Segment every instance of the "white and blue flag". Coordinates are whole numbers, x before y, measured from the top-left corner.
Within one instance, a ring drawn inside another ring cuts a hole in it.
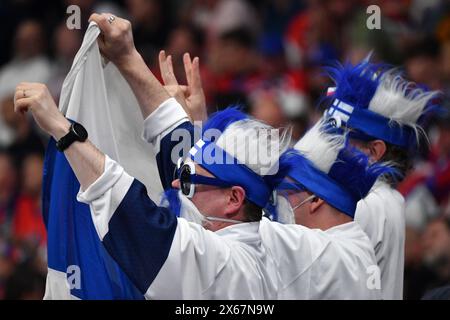
[[[93,223],[89,206],[76,200],[80,186],[64,154],[57,151],[55,147],[55,141],[51,140],[47,149],[44,172],[43,199],[43,212],[48,234],[48,272],[45,299],[142,299],[143,296],[108,253],[100,241]],[[82,123],[89,133],[89,138],[100,150],[119,163],[132,175],[140,180],[146,187],[151,198],[157,199],[162,190],[155,161],[155,155],[150,146],[141,139],[142,125],[143,121],[138,104],[127,83],[114,65],[103,61],[96,41],[100,31],[96,24],[91,24],[86,33],[83,43],[63,84],[59,107],[68,119]]]

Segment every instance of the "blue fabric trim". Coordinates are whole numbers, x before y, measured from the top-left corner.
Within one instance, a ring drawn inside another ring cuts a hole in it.
[[[217,178],[212,178],[199,175],[195,174],[191,174],[191,182],[194,184],[201,184],[205,185],[216,186],[225,188],[233,186],[231,184],[227,182]]]
[[[103,240],[103,244],[114,259],[120,266],[140,291],[143,295],[148,289],[162,267],[168,257],[177,226],[177,219],[174,213],[167,208],[159,207],[149,198],[145,187],[142,183],[135,179],[129,189],[119,206],[113,215],[109,223],[109,230]]]
[[[173,213],[178,217],[181,217],[181,201],[178,194],[179,190],[179,189],[170,188],[170,189],[165,190],[162,197],[160,206],[164,206],[166,207]]]
[[[305,189],[313,193],[324,200],[332,206],[345,213],[353,218],[356,209],[356,205],[359,199],[355,199],[344,187],[329,177],[324,173],[316,168],[310,161],[298,153],[297,157],[296,166],[295,165],[287,175],[305,187]]]
[[[241,163],[211,141],[206,141],[202,147],[198,148],[194,156],[191,153],[191,159],[218,178],[233,185],[237,185],[243,187],[246,192],[247,199],[262,208],[266,206],[270,198],[272,190],[268,187],[263,178]],[[216,164],[215,160],[219,160]],[[206,155],[208,158],[204,159]]]
[[[180,147],[179,157],[184,159],[187,157],[188,153],[194,142],[194,127],[188,120],[178,126],[168,134],[163,137],[160,142],[160,147],[159,152],[156,156],[156,160],[159,174],[162,185],[164,190],[170,189],[174,176],[176,172],[176,161],[175,164],[172,160],[172,153],[175,147],[175,146]],[[181,129],[188,130],[190,139],[183,139],[183,137],[176,141],[172,141],[172,133],[177,130],[183,130]]]
[[[384,117],[369,110],[361,109],[355,109],[352,114],[348,122],[349,127],[361,130],[362,131],[369,135],[383,140],[389,143],[403,147],[408,147],[414,139],[415,135],[414,130],[411,128],[406,126],[402,126]]]
[[[305,191],[305,190],[304,186],[297,182],[290,182],[286,180],[282,182],[281,182],[277,188],[277,190],[284,190],[301,191]]]
[[[415,133],[413,129],[407,126],[401,126],[385,117],[378,114],[367,109],[363,109],[353,106],[353,111],[344,110],[334,105],[338,99],[333,104],[327,111],[326,115],[331,118],[338,117],[344,122],[347,127],[359,130],[372,137],[383,140],[391,144],[407,148],[413,143],[414,143]],[[350,106],[350,104],[343,102]]]

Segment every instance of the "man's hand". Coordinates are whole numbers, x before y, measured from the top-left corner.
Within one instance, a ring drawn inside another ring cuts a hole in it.
[[[100,50],[103,55],[117,66],[122,75],[128,82],[139,103],[143,117],[146,118],[164,102],[171,97],[158,80],[151,72],[135,47],[133,40],[131,25],[129,21],[116,17],[111,14],[92,14],[89,20],[96,22],[101,31],[98,41]]]
[[[14,99],[14,106],[15,112],[21,112],[22,114],[30,110],[36,122],[42,130],[53,136],[57,140],[58,140],[70,131],[70,123],[61,113],[58,109],[52,97],[47,88],[44,84],[36,83],[30,83],[22,82],[16,88]]]
[[[114,16],[108,13],[102,14],[93,13],[88,21],[95,21],[101,30],[101,34],[98,40],[100,50],[102,54],[116,65],[119,69],[131,61],[134,56],[138,55],[137,51],[134,44],[131,26],[131,23],[127,20]]]
[[[202,121],[207,119],[205,96],[203,91],[200,74],[199,65],[199,58],[195,57],[193,61],[188,53],[184,54],[183,59],[187,82],[187,86],[179,85],[179,84],[174,74],[173,67],[172,58],[170,55],[166,57],[165,51],[161,51],[159,55],[159,62],[161,75],[165,86],[164,87],[170,95],[174,97],[183,107],[188,114],[192,121]]]
[[[59,140],[69,132],[71,124],[62,114],[58,109],[46,86],[39,83],[21,83],[17,86],[14,98],[15,107],[15,111],[23,113],[31,111],[34,118],[37,123],[44,131],[53,136],[55,140]],[[75,143],[65,150],[64,152],[84,191],[95,181],[101,176],[104,171],[105,156],[88,140],[83,143]]]

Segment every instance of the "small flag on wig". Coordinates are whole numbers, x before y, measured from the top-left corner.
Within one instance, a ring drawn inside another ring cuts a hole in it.
[[[331,96],[335,93],[336,89],[336,87],[329,87],[327,90],[326,96]]]

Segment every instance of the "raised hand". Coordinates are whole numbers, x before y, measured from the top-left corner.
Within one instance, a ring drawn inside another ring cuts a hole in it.
[[[93,13],[88,21],[95,21],[101,30],[101,34],[98,39],[99,47],[102,54],[120,68],[126,64],[126,63],[132,59],[129,58],[137,53],[134,43],[133,38],[131,24],[129,21],[115,16],[109,13],[99,14]]]
[[[15,112],[25,113],[26,112],[31,111],[34,118],[39,127],[46,132],[51,135],[57,140],[69,132],[70,124],[69,122],[58,109],[53,99],[46,86],[40,83],[32,83],[22,82],[16,88],[14,99],[14,106]]]
[[[173,69],[172,56],[166,56],[165,51],[161,51],[159,55],[159,62],[161,74],[164,84],[165,89],[180,103],[188,114],[192,121],[201,121],[206,120],[207,116],[205,96],[203,90],[200,76],[199,63],[199,58],[195,57],[192,61],[188,52],[184,54],[183,59],[187,82],[187,86],[179,84],[175,76]]]

